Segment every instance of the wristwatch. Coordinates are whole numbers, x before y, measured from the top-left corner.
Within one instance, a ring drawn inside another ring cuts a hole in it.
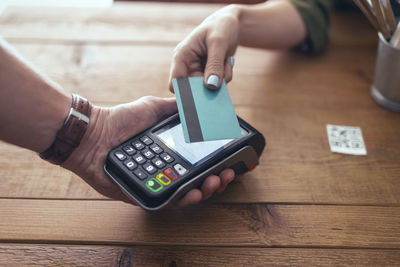
[[[58,131],[54,140],[50,147],[43,152],[39,153],[40,157],[54,164],[59,165],[63,163],[79,145],[88,127],[90,120],[90,115],[92,106],[90,102],[86,99],[76,94],[72,94],[72,104],[68,115],[64,121],[63,125]]]

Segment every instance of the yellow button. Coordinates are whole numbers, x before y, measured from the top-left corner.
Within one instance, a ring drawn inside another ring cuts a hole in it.
[[[160,174],[157,174],[156,178],[161,184],[166,185],[170,184],[171,182],[171,181],[167,176],[162,173],[158,173]]]

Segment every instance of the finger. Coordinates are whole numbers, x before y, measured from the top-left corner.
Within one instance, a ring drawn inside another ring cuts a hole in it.
[[[238,175],[235,180],[237,182],[242,182],[245,176],[246,175],[241,174],[243,175]]]
[[[111,109],[110,122],[108,126],[110,132],[116,133],[114,136],[110,137],[111,143],[110,141],[111,147],[115,146],[136,134],[152,126],[177,112],[176,100],[175,97],[169,98],[163,98],[151,96],[144,96],[137,100],[130,103],[123,104]]]
[[[154,110],[156,114],[156,118],[155,118],[157,122],[168,117],[177,112],[177,108],[176,99],[175,97],[165,98],[159,98],[157,97],[153,99],[154,103],[153,110]]]
[[[215,90],[220,87],[222,81],[222,77],[224,77],[225,57],[227,53],[227,48],[225,42],[223,38],[217,37],[209,38],[209,41],[207,43],[207,62],[205,68],[204,78],[206,87],[210,89]]]
[[[218,193],[220,193],[225,190],[229,183],[230,183],[234,180],[235,176],[235,172],[231,169],[224,169],[220,174],[221,183],[220,187],[215,191]]]
[[[225,76],[224,76],[226,83],[230,82],[232,80],[233,74],[234,57],[232,56],[233,57],[228,57],[225,62]]]
[[[200,51],[197,46],[201,41],[196,38],[194,38],[189,41],[183,41],[175,48],[170,70],[169,83],[169,89],[173,94],[174,92],[172,80],[175,78],[194,76],[203,76],[204,72],[204,56],[201,48]]]
[[[146,116],[146,121],[143,121],[145,129],[146,127],[151,126],[172,115],[176,113],[177,111],[176,98],[174,97],[167,98],[163,98],[151,96],[146,96],[139,99],[138,101],[143,103],[147,105],[146,109],[150,112],[150,116]]]
[[[202,199],[205,200],[209,198],[220,186],[221,185],[221,181],[219,177],[215,175],[210,175],[212,176],[207,177],[205,181],[203,183],[201,187],[201,190],[203,195]]]
[[[176,203],[176,206],[181,207],[182,207],[198,203],[202,200],[202,192],[198,189],[193,189],[187,193],[186,194],[185,196]]]
[[[173,62],[172,60],[169,78],[169,89],[173,94],[174,92],[172,81],[174,78],[183,77],[188,77],[189,75],[189,71],[184,61],[182,60],[180,55],[174,55]]]

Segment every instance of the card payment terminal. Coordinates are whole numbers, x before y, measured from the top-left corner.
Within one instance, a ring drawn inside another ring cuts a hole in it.
[[[265,146],[264,136],[243,120],[238,117],[242,134],[242,138],[189,143],[185,142],[181,124],[177,113],[169,118],[131,138],[109,152],[103,169],[111,179],[118,184],[125,194],[146,210],[157,210],[182,196],[191,189],[200,185],[206,177],[212,174],[218,175],[221,171],[227,168],[233,169],[236,174],[242,174],[253,169],[259,162],[259,158]]]

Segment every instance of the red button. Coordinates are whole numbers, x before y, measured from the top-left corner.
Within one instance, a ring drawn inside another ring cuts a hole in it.
[[[249,166],[249,171],[251,171],[255,169],[257,165],[253,165]]]
[[[172,180],[176,180],[178,177],[174,171],[170,168],[169,168],[165,170],[164,173],[164,174],[170,178]]]

